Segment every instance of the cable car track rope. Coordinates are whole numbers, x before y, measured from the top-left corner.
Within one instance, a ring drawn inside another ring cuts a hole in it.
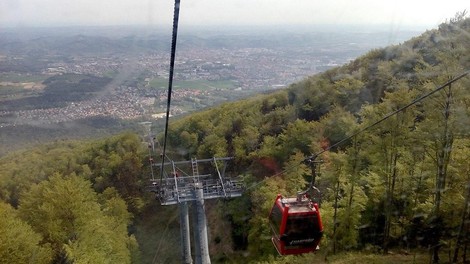
[[[172,88],[173,84],[174,69],[176,50],[177,35],[178,27],[179,16],[180,4],[180,0],[175,0],[173,20],[172,40],[171,47],[170,69],[169,74],[168,94],[167,98],[167,102],[166,117],[164,135],[163,146],[162,159],[160,179],[161,183],[163,181],[164,163],[165,163],[166,151],[169,122],[169,119],[171,103]]]

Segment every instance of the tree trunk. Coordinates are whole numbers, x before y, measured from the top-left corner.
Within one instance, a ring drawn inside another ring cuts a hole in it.
[[[335,195],[334,209],[333,224],[333,254],[336,254],[336,239],[337,221],[337,214],[338,202],[339,190],[340,184],[339,177],[338,177],[336,186]]]
[[[456,245],[452,261],[452,263],[457,263],[458,259],[458,255],[461,242],[463,238],[466,233],[464,230],[465,224],[467,218],[468,210],[468,205],[470,201],[470,182],[468,182],[467,185],[467,195],[466,195],[462,217],[458,232]]]
[[[444,105],[444,117],[443,121],[444,125],[443,133],[440,139],[440,142],[437,143],[438,147],[437,152],[437,164],[436,187],[435,201],[434,214],[435,217],[440,218],[441,216],[440,207],[442,199],[442,194],[445,189],[446,183],[447,171],[447,167],[450,159],[453,141],[453,137],[452,132],[449,126],[450,119],[450,115],[452,96],[451,85],[449,84],[448,92],[446,92],[446,101]],[[440,238],[441,238],[442,230],[440,230],[441,226],[438,226],[436,232],[435,243],[436,244],[432,245],[433,251],[433,262],[438,264],[439,260]]]

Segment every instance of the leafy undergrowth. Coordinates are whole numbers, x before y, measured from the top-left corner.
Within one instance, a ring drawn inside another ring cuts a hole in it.
[[[424,252],[410,253],[411,254],[391,253],[386,255],[361,252],[350,252],[327,256],[322,251],[321,253],[311,254],[307,254],[296,256],[271,257],[265,260],[256,262],[259,264],[303,264],[307,263],[324,264],[382,264],[407,263],[420,264],[429,263],[429,255]]]
[[[357,264],[362,264],[366,263],[371,264],[377,263],[378,264],[407,263],[429,263],[429,255],[421,253],[413,254],[394,254],[392,253],[387,255],[364,253],[346,253],[326,258],[328,261],[323,258],[324,263],[339,264]]]
[[[391,253],[386,255],[362,252],[348,252],[335,255],[326,256],[323,253],[307,254],[296,256],[278,256],[270,255],[267,259],[255,261],[251,260],[249,256],[245,254],[238,255],[236,254],[229,256],[223,260],[218,260],[211,256],[212,263],[245,263],[268,264],[303,264],[307,263],[324,264],[394,264],[398,263],[411,264],[425,264],[430,263],[430,255],[425,252],[401,253]],[[179,263],[180,259],[178,255],[174,255],[170,258],[166,258],[167,263]],[[153,261],[145,260],[141,263],[162,263],[154,260]],[[450,263],[445,260],[443,255],[440,263]]]

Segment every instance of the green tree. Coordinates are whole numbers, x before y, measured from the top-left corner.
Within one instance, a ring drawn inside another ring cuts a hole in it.
[[[271,231],[268,218],[271,209],[274,203],[277,194],[286,193],[284,180],[282,181],[281,177],[272,177],[266,179],[260,186],[251,193],[252,208],[253,216],[249,222],[250,228],[248,236],[248,251],[254,256],[253,259],[262,259],[268,255],[276,254],[276,251],[271,242]]]
[[[115,187],[119,194],[127,203],[131,212],[139,212],[144,207],[144,202],[140,194],[141,187],[144,183],[141,178],[143,165],[142,162],[144,150],[142,146],[140,138],[135,134],[129,133],[125,133],[94,143],[87,151],[87,158],[84,162],[86,162],[93,173],[90,177],[94,188],[98,192],[102,192],[109,187]]]
[[[301,152],[297,151],[291,156],[284,166],[282,177],[284,179],[286,192],[282,195],[293,197],[295,197],[297,193],[304,190],[308,187],[308,183],[312,180],[313,175],[311,175],[311,171],[305,162],[305,156]]]
[[[352,147],[350,147],[346,153],[332,153],[328,156],[328,160],[326,165],[325,176],[322,177],[322,181],[328,181],[329,185],[328,192],[324,196],[329,202],[327,203],[333,206],[332,221],[330,221],[330,229],[325,233],[333,239],[331,247],[334,255],[338,251],[357,248],[359,244],[359,228],[363,211],[367,200],[361,184],[361,160],[360,145],[355,140]]]
[[[330,147],[330,146],[335,144],[348,137],[354,133],[358,126],[357,121],[353,114],[347,111],[341,106],[335,106],[332,110],[320,120],[321,126],[314,132],[318,133],[322,131],[323,136],[327,141],[321,142],[324,144],[322,148]],[[352,142],[350,140],[341,143],[338,147],[332,150],[343,149],[348,146]],[[317,142],[321,140],[317,140]]]
[[[5,263],[50,263],[52,260],[52,251],[49,244],[41,242],[42,238],[38,233],[34,232],[32,228],[18,217],[16,210],[6,203],[0,201],[0,215],[2,215],[2,220],[0,223],[0,262]]]
[[[423,104],[423,120],[416,126],[421,136],[426,139],[425,146],[431,168],[434,168],[434,173],[435,177],[434,184],[434,196],[433,211],[430,216],[430,220],[434,234],[432,242],[432,258],[435,263],[439,262],[439,251],[442,245],[445,216],[442,206],[444,199],[444,194],[448,188],[449,175],[452,168],[452,154],[455,140],[458,135],[459,127],[459,122],[456,114],[459,104],[458,95],[465,91],[462,82],[457,82],[442,89]],[[439,52],[436,57],[442,62],[437,66],[429,68],[443,73],[432,79],[426,81],[422,87],[426,90],[430,90],[434,89],[436,83],[444,83],[453,77],[455,73],[462,70],[452,58],[457,55],[450,52],[450,56]]]
[[[286,127],[278,137],[280,149],[281,149],[280,156],[284,158],[279,161],[284,162],[289,156],[299,150],[303,155],[309,155],[313,152],[312,150],[317,147],[316,143],[320,141],[321,134],[320,131],[320,125],[316,122],[307,122],[307,121],[298,119],[296,121],[289,123]]]
[[[34,231],[43,235],[44,242],[51,244],[54,252],[54,261],[73,261],[77,263],[130,263],[130,252],[128,248],[128,243],[130,239],[127,234],[127,226],[129,222],[129,214],[124,211],[125,204],[111,191],[104,193],[111,199],[106,199],[105,205],[100,205],[97,194],[92,190],[90,182],[74,175],[69,176],[64,178],[56,174],[49,179],[34,186],[20,198],[19,213],[22,219],[31,225]]]
[[[409,108],[385,120],[366,134],[372,144],[368,144],[366,152],[371,163],[370,170],[381,176],[383,185],[378,188],[384,188],[384,195],[383,199],[384,203],[384,216],[383,245],[384,253],[388,251],[390,241],[393,218],[392,212],[397,210],[394,205],[397,203],[396,194],[398,182],[403,178],[403,174],[400,169],[404,154],[410,144],[410,129],[413,125],[415,115],[412,108]],[[382,103],[364,108],[363,114],[368,122],[375,122],[388,114],[401,108],[409,103],[415,97],[415,93],[409,90],[406,85],[401,82],[396,82],[398,86],[402,85],[398,90],[392,93],[386,93]]]

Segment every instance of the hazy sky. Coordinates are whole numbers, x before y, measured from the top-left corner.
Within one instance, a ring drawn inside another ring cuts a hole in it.
[[[314,24],[331,24],[335,25],[350,24],[386,24],[394,27],[421,26],[432,28],[449,18],[453,17],[456,12],[470,9],[470,1],[466,0],[181,0],[180,25],[255,25]],[[171,24],[174,0],[75,0],[71,1],[63,0],[0,0],[0,27],[23,26],[113,25],[164,25]]]

